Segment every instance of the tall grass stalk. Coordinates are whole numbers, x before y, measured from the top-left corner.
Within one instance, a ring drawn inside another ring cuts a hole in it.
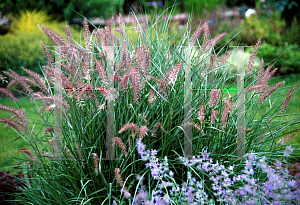
[[[215,51],[216,44],[225,34],[210,39],[207,22],[203,22],[193,34],[189,28],[184,31],[180,42],[175,46],[170,44],[176,36],[168,34],[170,19],[162,15],[154,21],[135,21],[135,28],[138,38],[130,41],[127,35],[127,28],[121,17],[119,23],[112,19],[106,28],[94,29],[92,33],[88,30],[88,21],[85,19],[85,47],[80,46],[72,37],[68,28],[66,28],[67,40],[45,27],[41,27],[52,41],[54,46],[61,46],[62,85],[63,89],[61,136],[56,136],[53,118],[56,107],[54,96],[55,66],[53,55],[45,45],[44,49],[48,63],[43,68],[44,77],[29,72],[27,77],[21,77],[11,71],[3,73],[12,78],[9,89],[13,89],[13,83],[20,83],[23,89],[21,91],[31,96],[34,100],[42,102],[40,113],[45,121],[44,125],[46,140],[41,132],[34,133],[21,123],[16,124],[22,129],[19,134],[30,143],[33,154],[24,166],[31,177],[27,179],[26,184],[22,189],[23,204],[108,204],[136,204],[138,194],[142,192],[139,185],[146,187],[148,204],[169,204],[180,204],[186,193],[174,191],[174,195],[166,196],[160,200],[159,192],[169,193],[169,188],[158,189],[163,177],[155,166],[159,165],[155,158],[165,160],[162,164],[172,170],[172,179],[179,184],[192,180],[190,175],[191,169],[202,186],[209,203],[225,203],[230,195],[221,202],[221,195],[215,194],[215,182],[209,173],[186,166],[179,160],[184,154],[184,131],[187,126],[193,126],[192,155],[207,155],[202,151],[208,149],[211,158],[210,163],[217,162],[218,166],[235,167],[230,177],[240,175],[245,166],[249,168],[248,163],[236,157],[237,121],[237,94],[226,92],[226,87],[237,77],[229,72],[230,64],[225,63],[229,55],[221,57]],[[277,160],[287,163],[284,157],[286,150],[284,146],[277,143],[283,132],[291,126],[299,123],[299,116],[289,121],[272,122],[288,114],[279,114],[283,103],[271,98],[278,90],[268,87],[268,82],[273,73],[271,66],[265,67],[262,60],[261,68],[244,78],[249,92],[245,96],[245,120],[246,132],[245,151],[259,157],[266,156],[265,161],[273,164]],[[184,123],[185,91],[185,68],[188,64],[185,53],[187,46],[194,46],[191,54],[192,88],[192,121],[191,125]],[[113,99],[114,105],[115,146],[115,157],[121,160],[105,160],[107,148],[111,142],[107,142],[107,123],[108,105]],[[268,179],[269,175],[258,167],[253,176],[260,185]],[[109,48],[114,48],[113,58],[114,76],[107,76]],[[248,182],[240,181],[229,187],[233,191],[241,189]],[[137,146],[136,137],[150,150],[143,158],[141,144]],[[30,86],[40,86],[41,92],[30,90]],[[115,90],[110,91],[108,86],[113,79]],[[153,161],[145,167],[147,156]],[[56,143],[58,138],[62,139],[60,147]],[[265,201],[272,203],[275,199],[269,198]],[[289,160],[294,156],[288,151]],[[15,114],[11,120],[17,122]],[[289,191],[294,182],[287,187]],[[244,199],[236,197],[237,202]]]

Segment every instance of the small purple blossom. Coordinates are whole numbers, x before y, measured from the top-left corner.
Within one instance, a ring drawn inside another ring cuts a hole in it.
[[[291,152],[292,154],[295,149],[293,148],[292,147],[290,144],[287,148],[286,146],[286,151],[284,152],[284,156],[290,156]]]
[[[230,165],[227,170],[224,165],[218,163],[214,164],[211,158],[209,158],[210,153],[208,153],[206,149],[202,151],[202,156],[193,156],[191,160],[185,157],[179,157],[180,160],[185,166],[190,167],[195,166],[200,172],[206,172],[210,175],[209,179],[212,183],[211,189],[213,190],[213,194],[218,197],[217,201],[226,204],[267,204],[266,199],[271,200],[272,204],[282,204],[283,201],[292,200],[296,201],[300,191],[297,189],[296,191],[292,192],[290,188],[297,186],[297,181],[291,180],[288,176],[287,170],[281,169],[282,165],[278,160],[276,164],[279,169],[276,170],[269,166],[266,161],[266,157],[258,159],[254,153],[247,154],[249,160],[247,160],[242,174],[233,177],[233,170],[235,165]],[[140,156],[144,156],[149,154],[147,160],[151,161],[146,166],[150,168],[152,177],[157,180],[159,183],[156,189],[152,191],[152,199],[146,202],[146,198],[144,198],[145,204],[170,204],[171,199],[175,202],[179,200],[184,204],[204,204],[213,203],[213,199],[208,199],[208,195],[204,191],[204,181],[197,181],[196,177],[192,177],[192,172],[188,171],[187,174],[187,182],[183,182],[180,187],[175,183],[175,179],[171,177],[174,175],[169,169],[168,160],[166,156],[163,162],[156,158],[157,151],[151,150],[151,153],[148,149],[146,152],[144,146],[140,141],[137,144]],[[253,166],[256,165],[256,168],[267,174],[268,180],[260,185],[254,176],[255,172]],[[238,181],[241,181],[244,185],[234,191],[230,188]],[[294,151],[293,150],[290,145],[285,152],[286,157],[287,156]],[[162,191],[164,187],[168,187],[169,185],[171,188],[168,194]],[[139,197],[136,201],[142,201]]]
[[[154,7],[159,6],[163,8],[164,8],[164,5],[162,1],[156,2],[157,1],[153,1],[151,2],[147,2],[147,5],[151,7]]]

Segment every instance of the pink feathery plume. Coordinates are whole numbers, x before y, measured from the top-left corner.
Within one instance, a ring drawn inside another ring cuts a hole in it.
[[[35,155],[31,152],[33,151],[26,149],[28,148],[25,148],[18,150],[18,152],[23,153],[24,153],[28,156],[29,156],[31,161],[36,160],[34,161],[38,161],[37,157],[35,157]]]
[[[29,93],[32,93],[33,91],[28,84],[28,82],[25,78],[21,78],[25,76],[20,77],[22,76],[20,76],[15,72],[10,69],[9,68],[10,73],[6,71],[3,71],[3,73],[4,73],[18,82],[25,90],[26,91]]]
[[[204,23],[204,27],[203,31],[204,29],[203,42],[203,46],[204,48],[206,44],[207,46],[209,42],[209,27],[207,22]]]
[[[167,71],[165,75],[166,77],[169,81],[169,83],[175,83],[175,81],[177,78],[177,76],[184,62],[182,61],[180,62],[173,67],[173,69],[169,71]]]
[[[260,38],[254,47],[254,49],[250,57],[248,64],[246,68],[246,74],[252,75],[250,74],[252,73],[250,73],[255,59],[259,48],[260,46],[262,37],[260,37]]]
[[[122,42],[121,53],[122,58],[122,62],[126,61],[127,57],[127,42],[125,38]],[[125,63],[125,67],[127,67],[127,63]]]
[[[0,73],[0,79],[2,82],[3,83],[7,77],[3,77]]]
[[[50,29],[43,26],[39,25],[49,38],[54,44],[58,46],[62,46],[66,44],[65,40],[61,37],[63,36],[61,36],[54,31],[53,31]]]
[[[42,132],[45,134],[50,133],[48,132],[53,132],[54,130],[54,128],[50,127],[46,127],[44,131]]]
[[[98,153],[92,153],[93,158],[94,162],[94,170],[97,176],[99,173],[99,165],[100,159],[97,154]]]
[[[72,36],[71,31],[69,25],[66,25],[65,29],[67,41],[68,40],[71,44],[72,40]]]
[[[198,118],[196,119],[199,119],[201,123],[201,126],[203,126],[203,124],[205,117],[205,107],[203,103],[202,103],[198,112]]]
[[[130,195],[130,194],[127,187],[124,185],[124,180],[122,178],[120,168],[116,168],[114,169],[115,177],[115,178],[120,187],[122,187],[123,190],[126,197],[129,197]]]
[[[263,93],[267,91],[268,83],[272,75],[276,72],[277,68],[276,68],[271,71],[269,70],[271,70],[271,66],[268,66],[265,72],[262,68],[263,75],[263,76],[261,76],[262,74],[260,73],[259,72],[260,77],[257,81],[256,84],[257,86],[260,85],[262,86],[258,89],[258,91]]]
[[[211,43],[212,41],[212,45],[214,45],[222,39],[226,34],[227,33],[222,33],[218,35],[213,39],[212,39]]]
[[[218,103],[221,96],[221,91],[219,89],[215,88],[210,92],[210,100],[208,104],[212,107],[216,106]]]
[[[295,91],[299,82],[298,80],[298,82],[294,84],[294,85],[288,93],[286,97],[282,106],[282,108],[281,113],[285,113],[288,105],[291,99],[291,98]]]
[[[125,22],[120,12],[119,14],[119,18],[120,22],[121,32],[124,36],[125,32],[125,27],[126,29],[125,25]]]
[[[216,119],[217,121],[218,110],[212,110],[212,113],[210,118],[211,120],[211,126],[215,121]]]
[[[245,90],[245,94],[248,94],[249,92],[259,90],[263,87],[265,86],[263,85],[252,85],[248,86]]]
[[[233,98],[231,97],[228,105],[229,107],[229,112],[232,112],[233,109],[235,104],[233,102]]]
[[[258,70],[259,70],[258,73],[257,78],[260,79],[258,78],[262,77],[263,73],[264,73],[264,69],[263,68],[265,64],[264,65],[264,61],[262,57],[261,60],[260,66]]]
[[[142,30],[134,14],[132,12],[130,13],[132,18],[134,22],[136,32],[138,35],[142,35]]]
[[[119,131],[119,133],[121,133],[127,130],[134,130],[137,134],[139,131],[138,126],[133,123],[128,123],[124,125]]]
[[[278,141],[278,144],[281,145],[282,145],[286,142],[292,138],[296,136],[296,134],[292,134],[292,135],[287,136],[284,138]]]
[[[220,60],[221,64],[225,64],[225,63],[230,56],[232,55],[233,51],[234,50],[227,52]]]
[[[85,17],[84,22],[84,31],[85,45],[86,51],[90,53],[91,51],[91,34],[89,30],[89,27],[87,19]]]
[[[265,92],[267,93],[262,94],[262,95],[259,100],[258,102],[260,105],[274,92],[281,86],[284,84],[284,81],[282,81],[274,85]]]
[[[45,55],[46,58],[48,63],[49,68],[53,68],[54,64],[53,65],[54,61],[46,45],[41,41],[42,45]]]
[[[42,77],[38,74],[30,70],[26,69],[22,67],[23,71],[24,71],[33,78],[36,84],[43,90],[47,93],[49,93],[49,92],[44,82]]]
[[[148,126],[141,126],[140,129],[139,134],[139,138],[142,140],[145,135],[147,135],[148,128],[146,127]]]
[[[127,85],[130,77],[131,77],[132,74],[130,73],[125,73],[122,78],[121,85],[121,90],[124,91],[125,90],[125,92],[129,92],[126,90],[127,89]]]
[[[162,126],[162,123],[161,122],[157,122],[153,127],[153,129],[151,131],[153,137],[156,137],[156,134],[155,134],[158,128],[160,128],[164,133],[168,133],[167,132]]]
[[[148,102],[151,104],[155,101],[157,97],[154,93],[154,91],[155,90],[151,89],[148,99]]]
[[[115,73],[116,75],[119,74],[120,70],[125,70],[123,69],[127,68],[127,65],[132,62],[136,59],[136,57],[132,57],[132,58],[127,59],[121,62],[120,65],[118,65],[115,69]]]
[[[7,128],[7,126],[9,126],[13,127],[18,133],[20,133],[25,129],[19,126],[22,126],[18,123],[16,122],[18,121],[14,121],[10,119],[4,118],[0,118],[0,123],[5,123]]]
[[[149,46],[145,51],[145,69],[147,74],[145,75],[147,79],[150,75],[150,65],[151,51]]]
[[[17,117],[23,122],[26,124],[27,122],[27,118],[25,114],[25,110],[23,108],[19,109],[17,109],[13,107],[5,106],[0,104],[0,110],[2,110],[7,111],[12,113]]]
[[[123,142],[120,137],[114,137],[112,140],[112,144],[113,148],[117,143],[118,146],[122,151],[125,156],[129,155],[128,154],[126,150],[126,148]]]
[[[96,58],[95,62],[96,60],[96,71],[100,76],[100,77],[103,82],[107,82],[106,72],[103,67],[103,66],[100,61],[101,60],[97,60]]]
[[[139,104],[139,88],[140,76],[139,72],[132,66],[130,65],[129,64],[131,73],[132,81],[133,89],[134,99],[133,99],[135,103]]]
[[[165,80],[152,76],[149,76],[147,80],[150,81],[152,79],[154,79],[158,84],[159,82],[159,88],[158,86],[159,92],[163,92],[165,98],[167,97],[166,88],[166,84],[169,85]]]
[[[12,99],[13,102],[16,101],[14,102],[18,101],[17,98],[13,95],[14,94],[7,89],[5,88],[0,88],[0,93],[2,93],[9,97],[11,99]]]
[[[195,32],[193,34],[190,39],[189,44],[190,46],[194,46],[194,45],[196,41],[200,35],[201,32],[206,25],[208,23],[203,23],[205,24],[201,26],[200,24],[199,26]]]
[[[229,107],[229,102],[226,98],[222,101],[224,102],[224,106],[223,110],[222,119],[223,129],[226,125],[227,119],[228,119]]]

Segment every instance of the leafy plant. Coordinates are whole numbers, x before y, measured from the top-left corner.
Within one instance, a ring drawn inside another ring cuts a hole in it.
[[[298,56],[300,55],[300,51],[298,46],[296,45],[289,45],[287,42],[285,46],[280,47],[276,46],[267,43],[263,43],[265,44],[262,44],[259,51],[258,50],[258,55],[265,60],[273,63],[275,67],[279,67],[278,72],[284,75],[286,75],[292,73],[298,73],[299,71],[300,62]],[[251,51],[251,49],[248,50]]]
[[[261,188],[268,178],[271,187],[279,176],[269,169],[265,162],[273,163],[278,161],[286,163],[293,158],[291,146],[287,148],[276,141],[286,136],[284,130],[300,122],[298,116],[289,121],[282,121],[283,114],[298,84],[296,83],[283,101],[277,101],[283,81],[269,87],[268,82],[275,71],[261,61],[260,68],[252,72],[254,60],[260,46],[261,38],[256,44],[245,67],[245,89],[242,98],[240,93],[226,93],[224,89],[236,75],[229,72],[230,64],[225,63],[233,52],[229,51],[226,56],[219,56],[213,47],[225,34],[219,34],[213,38],[209,37],[208,22],[202,23],[192,35],[188,28],[176,47],[169,44],[168,37],[169,17],[161,25],[162,18],[148,23],[138,22],[135,17],[134,29],[138,38],[130,41],[126,34],[128,28],[120,15],[119,37],[112,31],[113,21],[105,29],[101,28],[90,33],[85,19],[84,46],[75,42],[68,27],[66,27],[66,39],[61,38],[49,28],[40,26],[56,47],[57,54],[61,54],[61,72],[57,71],[54,61],[47,46],[43,45],[48,64],[43,67],[43,77],[27,69],[22,69],[28,76],[21,76],[10,70],[2,73],[14,80],[2,92],[13,98],[10,92],[16,84],[20,84],[23,92],[42,103],[39,112],[43,118],[44,134],[28,129],[25,110],[1,105],[1,109],[11,113],[12,117],[0,120],[14,128],[31,146],[31,150],[25,149],[19,150],[28,156],[28,162],[24,167],[32,177],[23,190],[24,197],[22,203],[43,204],[127,204],[138,203],[139,198],[154,201],[161,204],[179,204],[184,198],[189,197],[193,191],[188,184],[198,181],[202,184],[204,192],[211,201],[217,203],[225,197],[231,197],[233,192],[238,194],[255,182]],[[219,179],[229,180],[226,172],[211,173],[198,172],[191,166],[183,167],[180,156],[185,156],[185,136],[192,133],[191,155],[202,155],[209,171],[235,167],[230,177],[234,175],[243,179],[239,183],[219,186]],[[161,196],[162,192],[168,193],[168,183],[161,180],[169,175],[185,189],[175,197]],[[290,194],[292,200],[296,201],[295,195],[299,192],[291,192],[291,186],[296,183],[280,178],[280,188]],[[260,162],[262,170],[257,168],[253,175],[254,154],[266,157]],[[149,195],[142,198],[143,191],[139,188],[142,176]],[[240,144],[244,145],[244,153],[250,153],[251,164],[245,160]],[[280,200],[267,193],[267,202]],[[241,131],[242,127],[246,133],[244,142],[238,135]],[[194,90],[184,89],[191,79]],[[250,201],[244,197],[235,199],[241,202]],[[32,84],[40,88],[39,92],[32,90]],[[192,170],[197,177],[196,181],[190,177]],[[245,118],[244,126],[236,126]],[[109,159],[113,154],[117,157],[114,161]],[[245,108],[245,117],[239,113]],[[212,178],[207,174],[215,175],[220,179]],[[243,171],[249,171],[248,176],[243,175]],[[224,192],[224,186],[232,192]],[[242,153],[241,158],[237,156],[237,151]],[[168,166],[172,167],[173,173],[169,172]],[[240,103],[241,98],[245,100],[244,104]],[[50,116],[55,117],[56,121],[52,121]],[[157,157],[166,159],[161,162]],[[199,39],[202,32],[204,39]],[[187,102],[191,95],[193,100]],[[145,159],[151,162],[145,164]],[[171,201],[172,197],[177,200]]]
[[[261,17],[256,14],[252,15],[248,18],[246,18],[244,23],[242,23],[241,27],[246,28],[246,29],[241,32],[236,38],[240,38],[236,40],[249,45],[253,44],[256,40],[262,36],[264,41],[273,45],[282,45],[284,42],[282,38],[286,24],[286,22],[285,21],[281,19],[280,13],[274,13],[270,14],[267,18],[266,16]]]
[[[13,175],[8,172],[0,171],[0,203],[3,204],[9,205],[10,204],[16,204],[15,199],[15,197],[17,193],[21,193],[20,187],[24,186],[24,183],[22,182],[22,178],[24,178],[24,176],[22,172],[18,172],[17,174]]]
[[[51,0],[43,1],[35,0],[31,1],[13,0],[5,0],[0,2],[0,11],[3,15],[12,13],[15,14],[22,10],[32,10],[36,9],[39,10],[46,9],[47,13],[60,16],[63,15],[63,19],[70,20],[74,18],[78,18],[78,14],[75,12],[78,12],[85,16],[90,17],[106,17],[111,15],[118,10],[122,13],[122,8],[124,4],[124,0],[104,0],[100,1],[94,0],[89,0],[85,1],[79,0]]]
[[[47,25],[56,32],[64,36],[65,27],[66,23],[60,23],[56,21],[51,21],[51,16],[48,16],[45,11],[35,11],[28,11],[20,12],[20,14],[11,18],[12,20],[12,24],[11,29],[9,33],[0,37],[0,41],[2,42],[0,46],[0,70],[4,71],[5,70],[12,69],[21,75],[25,74],[21,68],[22,67],[29,68],[33,71],[42,74],[40,68],[40,63],[45,63],[43,55],[43,50],[41,46],[41,41],[44,41],[46,43],[50,43],[49,39],[44,34],[42,30],[37,25]],[[80,40],[80,33],[71,27],[72,32],[74,38]]]

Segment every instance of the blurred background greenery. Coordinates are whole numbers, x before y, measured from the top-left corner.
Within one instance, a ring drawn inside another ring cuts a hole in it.
[[[105,26],[105,20],[121,12],[125,17],[132,11],[140,13],[146,12],[149,16],[158,15],[168,15],[170,12],[161,13],[166,9],[176,4],[172,11],[173,18],[174,22],[169,29],[170,36],[176,36],[175,43],[180,37],[180,29],[184,29],[189,15],[193,16],[192,24],[192,28],[196,29],[201,22],[208,21],[212,37],[222,32],[227,32],[226,36],[218,45],[226,44],[230,40],[231,40],[226,47],[234,45],[254,45],[262,35],[262,44],[258,54],[259,56],[264,58],[266,62],[274,61],[275,67],[279,67],[278,72],[281,75],[287,75],[291,73],[299,73],[300,69],[299,49],[300,39],[300,11],[299,6],[296,1],[290,0],[181,0],[160,1],[140,0],[104,0],[100,1],[94,0],[47,0],[43,1],[35,0],[28,1],[18,0],[3,0],[0,4],[1,19],[4,15],[8,18],[8,22],[3,26],[0,19],[0,33],[5,34],[0,36],[0,71],[11,69],[20,74],[24,74],[21,68],[21,66],[40,73],[40,65],[46,64],[40,41],[43,41],[47,46],[52,44],[38,25],[43,25],[52,29],[64,37],[65,24],[71,24],[72,34],[77,41],[82,35],[82,29],[83,16],[89,18],[100,18],[104,22],[95,26]],[[247,18],[247,9],[256,9],[254,14]]]

